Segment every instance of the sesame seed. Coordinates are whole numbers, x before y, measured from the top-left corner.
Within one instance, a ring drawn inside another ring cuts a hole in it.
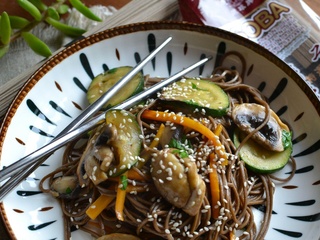
[[[144,136],[143,135],[139,135],[140,140],[141,139],[144,139]]]

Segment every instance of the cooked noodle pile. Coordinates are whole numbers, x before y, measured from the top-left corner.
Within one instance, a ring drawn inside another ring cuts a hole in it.
[[[190,129],[184,129],[188,153],[196,163],[198,173],[206,185],[206,191],[200,209],[192,216],[181,209],[172,205],[158,192],[150,173],[150,163],[164,146],[159,145],[157,149],[148,147],[155,137],[160,127],[161,122],[144,119],[140,114],[146,109],[167,110],[162,102],[157,100],[150,100],[146,105],[138,106],[131,110],[137,117],[138,122],[143,132],[143,155],[147,161],[137,166],[132,167],[131,172],[138,174],[140,178],[132,179],[128,176],[128,188],[131,187],[130,192],[126,193],[123,213],[124,217],[123,221],[118,220],[115,211],[116,198],[119,181],[115,178],[111,178],[97,185],[91,183],[84,187],[80,187],[70,196],[58,197],[63,210],[65,227],[66,239],[70,239],[70,231],[79,228],[90,233],[96,238],[113,232],[128,233],[143,239],[235,239],[235,235],[242,239],[263,239],[268,229],[272,213],[274,186],[273,181],[288,181],[292,176],[286,179],[275,179],[270,175],[261,175],[253,173],[247,170],[243,162],[238,157],[239,146],[238,150],[231,140],[234,124],[229,114],[217,118],[205,116],[202,112],[185,113],[190,117],[199,121],[214,132],[219,125],[223,126],[219,139],[228,156],[228,165],[223,165],[217,158],[214,167],[208,164],[210,155],[214,150],[212,143],[198,132]],[[267,115],[264,122],[256,131],[266,123],[270,114],[270,108],[266,100],[257,89],[242,83],[242,79],[236,71],[220,68],[216,68],[209,80],[215,82],[229,95],[231,110],[236,103],[254,102],[265,106]],[[88,141],[88,134],[77,141],[69,143],[65,151],[62,166],[42,179],[41,184],[42,191],[52,193],[52,189],[44,187],[49,181],[49,187],[58,176],[75,176],[79,161]],[[114,198],[95,220],[90,219],[85,212],[100,195],[106,195]],[[211,196],[209,175],[212,171],[212,167],[216,168],[220,193],[219,201],[213,207]],[[253,209],[260,209],[263,213],[263,221],[255,224]],[[181,127],[170,122],[164,122],[166,128],[174,130]],[[146,84],[151,85],[159,79],[149,78]],[[213,209],[217,209],[218,215],[213,217]],[[294,169],[294,160],[291,158],[291,164]]]

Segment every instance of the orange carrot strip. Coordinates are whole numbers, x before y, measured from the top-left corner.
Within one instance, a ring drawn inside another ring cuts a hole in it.
[[[118,187],[116,191],[117,191],[116,198],[115,211],[117,219],[121,221],[124,221],[124,214],[123,212],[124,206],[126,195],[126,190]],[[119,180],[119,185],[122,184],[121,179],[120,177]],[[127,177],[127,173],[126,171],[123,175]]]
[[[220,135],[223,129],[223,125],[222,124],[218,124],[215,130],[214,129],[214,134],[218,136]],[[226,166],[228,162],[227,161],[223,161],[221,164],[224,166]]]
[[[115,198],[114,196],[100,195],[92,205],[86,210],[86,214],[93,220],[111,203],[114,199]]]
[[[163,125],[162,123],[159,128],[155,137],[151,143],[149,147],[152,148],[157,147],[159,143],[160,138],[163,134],[165,127],[164,123]]]
[[[218,124],[215,130],[214,129],[214,134],[218,136],[220,135],[223,129],[223,128],[222,124]]]
[[[213,165],[215,165],[214,160],[215,155],[216,154],[212,153],[210,155],[210,168],[211,170],[209,174],[210,185],[210,189],[211,193],[212,204],[211,209],[212,207],[212,212],[213,218],[217,219],[219,216],[220,210],[218,206],[218,201],[220,201],[220,196],[219,179],[216,167]]]
[[[163,134],[165,127],[165,125],[163,124],[161,124],[157,132],[155,137],[149,146],[151,148],[157,147],[160,139]],[[141,162],[138,162],[137,168],[141,169],[144,165],[146,161],[147,162],[150,157],[150,153],[148,152],[143,152],[141,156],[141,158],[145,159],[145,162],[139,161]]]
[[[131,169],[127,171],[127,175],[128,179],[140,181],[146,181],[150,179],[148,177],[150,176],[143,176],[141,175],[136,171],[132,169]]]
[[[144,118],[157,121],[169,121],[174,123],[179,124],[185,127],[191,128],[196,131],[197,131],[206,137],[210,140],[211,140],[214,146],[219,149],[215,152],[219,157],[224,159],[225,165],[227,162],[227,156],[221,143],[218,136],[214,134],[211,130],[204,125],[199,122],[187,117],[175,114],[176,113],[169,113],[158,111],[150,110],[146,110],[142,113],[141,117]]]

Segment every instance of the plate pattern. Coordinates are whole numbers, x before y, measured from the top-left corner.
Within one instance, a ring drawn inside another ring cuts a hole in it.
[[[145,55],[153,50],[163,37],[163,30],[179,38],[179,51],[176,46],[171,48],[161,55],[154,58],[148,67],[143,69],[144,73],[156,74],[163,73],[167,76],[171,75],[176,69],[187,65],[181,65],[178,61],[181,57],[198,60],[210,54],[214,54],[214,63],[205,65],[191,74],[196,76],[208,74],[215,67],[221,64],[239,70],[247,83],[255,86],[268,97],[270,103],[279,116],[289,120],[289,124],[293,130],[294,156],[297,160],[297,167],[294,180],[282,185],[277,186],[273,216],[267,239],[307,239],[311,236],[320,236],[319,228],[320,224],[320,179],[319,175],[320,165],[317,160],[320,155],[320,123],[319,118],[320,108],[318,100],[309,87],[286,65],[266,50],[255,44],[235,35],[217,29],[190,24],[159,22],[161,23],[143,23],[125,26],[99,33],[74,43],[45,63],[30,79],[15,99],[6,117],[1,130],[0,143],[1,164],[3,168],[12,162],[5,157],[10,156],[6,147],[9,143],[19,149],[23,149],[20,154],[14,155],[22,157],[30,144],[30,135],[38,142],[34,145],[40,146],[52,140],[60,130],[87,106],[85,99],[87,86],[96,75],[114,66],[129,63],[133,65],[139,62]],[[37,187],[38,182],[45,173],[54,169],[57,164],[55,157],[51,157],[33,175],[28,178],[1,203],[1,213],[13,238],[19,237],[17,224],[12,220],[16,218],[22,221],[23,232],[29,236],[48,234],[44,239],[60,239],[61,234],[50,232],[54,229],[62,230],[58,203],[48,199]],[[109,46],[107,58],[98,61],[92,58],[91,48],[122,36],[128,39],[130,34],[139,34],[138,39],[143,39],[138,49],[130,52],[131,57],[116,44]],[[244,55],[256,54],[265,59],[271,67],[278,66],[280,70],[271,78],[267,77],[256,79],[262,69],[260,64],[254,58],[244,59],[233,51],[238,47]],[[208,38],[213,35],[214,47],[207,46],[194,52],[195,41],[185,37],[193,37],[194,35]],[[54,69],[69,70],[75,64],[77,68],[68,77],[57,79],[51,73]],[[26,119],[22,126],[26,129],[20,132],[11,130],[17,123],[17,118],[23,114],[29,115],[31,120]],[[301,108],[302,104],[298,104],[298,109],[292,101],[295,97],[290,91],[296,91],[308,108]],[[34,201],[43,205],[31,209],[17,203]],[[43,90],[48,96],[43,101],[38,95]],[[315,124],[314,133],[311,127],[304,128],[308,122]],[[290,168],[285,168],[280,174],[286,175],[290,173]],[[64,60],[72,57],[73,65],[67,64]],[[256,211],[264,212],[264,206],[259,206]],[[29,215],[40,216],[35,222]],[[221,58],[227,53],[232,53],[229,57]],[[71,89],[77,94],[70,94]],[[124,60],[130,57],[130,61]],[[84,235],[83,239],[89,239]],[[42,82],[46,83],[43,87]]]

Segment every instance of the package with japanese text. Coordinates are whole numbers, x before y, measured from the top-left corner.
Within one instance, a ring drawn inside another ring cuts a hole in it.
[[[179,0],[181,16],[184,20],[216,27],[235,33],[251,40],[264,47],[277,56],[293,68],[310,86],[316,93],[319,98],[320,94],[320,18],[303,0],[280,0],[276,1],[268,0]]]

